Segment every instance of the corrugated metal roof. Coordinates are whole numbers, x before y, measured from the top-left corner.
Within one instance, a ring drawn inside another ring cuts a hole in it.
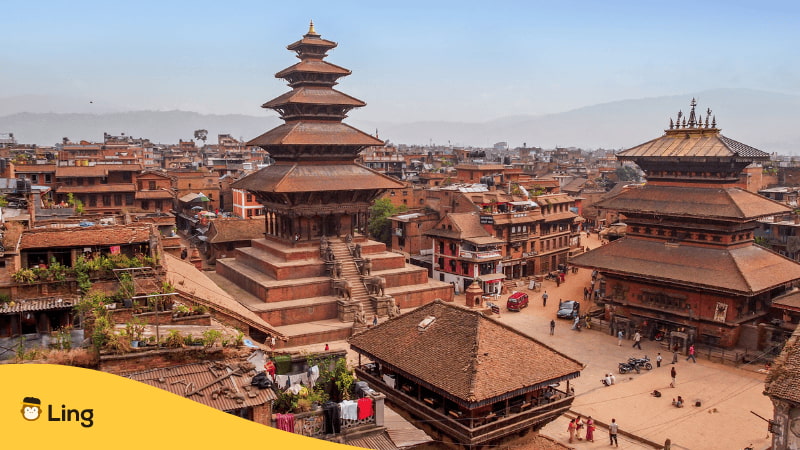
[[[394,443],[385,430],[382,431],[382,432],[356,439],[346,440],[345,444],[356,447],[378,450],[395,450],[398,448]]]

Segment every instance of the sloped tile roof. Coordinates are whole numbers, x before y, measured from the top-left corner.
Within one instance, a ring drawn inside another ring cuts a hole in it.
[[[480,225],[480,216],[476,213],[448,213],[437,225],[426,232],[425,235],[432,236],[437,236],[452,239],[468,241],[478,245],[497,244],[503,243],[504,241],[493,236]],[[451,224],[453,229],[447,229],[445,224]]]
[[[755,245],[737,248],[711,248],[688,245],[675,245],[662,242],[625,237],[575,257],[571,261],[573,265],[647,278],[654,282],[665,281],[747,296],[752,296],[790,282],[800,279],[800,263]]]
[[[239,359],[229,359],[216,362],[202,362],[156,369],[130,374],[128,378],[168,391],[222,411],[228,411],[240,408],[261,405],[276,400],[277,396],[272,389],[260,389],[249,384],[256,373],[253,364]],[[237,374],[217,381],[220,377],[230,372]]]
[[[326,122],[292,121],[272,129],[246,143],[247,146],[294,145],[334,145],[379,146],[385,144],[380,140],[344,123],[336,122]]]
[[[775,307],[781,307],[795,310],[800,312],[800,291],[795,290],[787,294],[782,295],[773,299],[772,304]]]
[[[769,396],[790,401],[800,405],[800,327],[798,327],[786,343],[780,355],[775,361],[765,380],[765,389],[764,394]]]
[[[638,212],[666,216],[696,217],[700,218],[749,219],[790,212],[790,208],[782,204],[759,195],[739,188],[707,188],[647,185],[642,188],[626,190],[615,196],[598,202],[596,207],[624,212]]]
[[[27,230],[23,232],[19,246],[19,250],[58,247],[78,247],[124,245],[134,243],[148,242],[150,235],[150,226],[131,226],[121,225],[119,226],[102,226]]]
[[[345,105],[358,107],[367,105],[362,101],[334,89],[327,87],[301,86],[262,105],[263,108],[271,108],[289,103],[312,104],[337,105]]]
[[[473,310],[438,300],[378,325],[348,339],[352,349],[395,368],[453,399],[467,405],[488,401],[509,394],[515,394],[551,384],[555,381],[577,377],[583,368],[583,364],[510,327]],[[417,327],[428,317],[435,317],[434,321],[422,331]]]
[[[212,221],[207,234],[209,238],[208,242],[213,243],[231,242],[256,239],[264,237],[265,227],[265,220],[263,216],[258,218],[248,219],[217,219]]]
[[[274,76],[277,78],[282,78],[294,72],[307,72],[326,73],[339,74],[343,76],[349,75],[352,73],[350,70],[325,61],[317,60],[309,60],[305,61],[302,61],[279,72]]]
[[[237,181],[232,184],[233,188],[252,191],[275,192],[337,191],[349,191],[361,186],[371,189],[395,189],[405,187],[402,183],[395,179],[354,163],[332,164],[278,164],[268,166]]]
[[[665,135],[623,151],[616,155],[619,160],[631,160],[639,158],[651,158],[678,157],[691,158],[695,157],[728,158],[737,156],[758,159],[768,159],[769,154],[729,138],[722,136],[717,129],[682,129],[678,130],[668,130]]]

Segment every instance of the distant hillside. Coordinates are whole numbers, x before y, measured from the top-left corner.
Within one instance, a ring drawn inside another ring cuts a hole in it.
[[[546,147],[627,148],[660,136],[680,108],[686,114],[692,96],[698,99],[698,111],[704,116],[707,108],[711,108],[724,135],[770,153],[800,154],[800,96],[743,89],[719,89],[671,96],[626,100],[595,105],[561,113],[538,116],[517,115],[481,123],[439,122],[387,123],[358,119],[358,111],[346,122],[369,133],[378,128],[381,138],[397,143],[445,145],[449,142],[459,146],[488,146],[504,140],[513,146]],[[263,117],[240,115],[204,115],[192,112],[168,111],[111,112],[102,114],[48,113],[18,113],[1,116],[6,109],[0,109],[0,132],[13,132],[19,142],[52,145],[66,136],[73,140],[101,141],[104,132],[150,138],[153,142],[172,143],[193,138],[193,131],[201,128],[209,130],[209,142],[215,142],[216,134],[228,134],[246,140],[253,138],[281,123],[276,114],[266,111]]]
[[[104,132],[115,135],[123,134],[137,138],[147,138],[156,143],[177,144],[180,139],[189,140],[193,138],[195,129],[208,129],[209,143],[216,143],[217,134],[231,134],[234,138],[249,140],[283,122],[276,115],[259,117],[242,115],[203,115],[198,113],[181,111],[138,111],[103,114],[91,114],[21,113],[0,117],[0,133],[12,132],[18,142],[52,146],[66,136],[75,141],[84,140],[97,142],[102,141]]]
[[[586,148],[629,148],[660,136],[680,109],[688,114],[690,98],[696,97],[698,101],[698,112],[705,116],[706,108],[711,108],[724,135],[770,153],[800,154],[800,96],[796,96],[743,89],[721,89],[680,95],[619,101],[589,106],[561,113],[539,116],[516,116],[483,123],[421,122],[404,124],[359,123],[367,130],[379,128],[381,138],[408,144],[442,144],[488,146],[503,140],[513,146],[526,145],[547,148],[572,146]]]

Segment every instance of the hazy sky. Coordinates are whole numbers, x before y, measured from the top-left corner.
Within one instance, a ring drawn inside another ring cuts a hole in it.
[[[341,81],[337,89],[366,101],[369,106],[351,113],[354,118],[395,122],[422,120],[484,121],[510,115],[552,113],[615,100],[687,93],[711,88],[742,87],[800,95],[800,2],[710,1],[405,1],[193,1],[145,0],[133,2],[3,0],[0,16],[0,98],[26,94],[65,95],[124,110],[151,109],[178,109],[209,113],[261,114],[260,104],[289,90],[274,74],[298,61],[285,47],[306,33],[311,18],[322,37],[339,43],[326,60],[354,71]]]

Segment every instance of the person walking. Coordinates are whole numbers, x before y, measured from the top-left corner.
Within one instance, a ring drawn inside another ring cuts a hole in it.
[[[555,323],[555,321],[553,320],[551,320],[550,325],[550,335],[554,335]]]
[[[632,346],[632,347],[636,347],[641,350],[642,349],[641,346],[640,342],[641,340],[641,335],[637,329],[633,337],[634,342]]]
[[[618,425],[613,417],[612,420],[608,427],[609,431],[610,445],[615,445],[616,447],[620,446],[618,444],[617,436],[618,430]]]
[[[373,320],[373,326],[377,326],[378,324],[378,319],[377,315],[374,315]]]
[[[546,307],[546,303],[548,298],[548,296],[546,289],[545,291],[542,295],[543,308],[544,307]]]
[[[672,367],[670,372],[671,376],[671,380],[670,387],[674,388],[676,384],[676,372],[675,367]]]
[[[695,350],[694,344],[693,344],[689,346],[688,355],[686,359],[687,360],[692,359],[694,363],[696,363]]]
[[[678,361],[678,351],[677,353],[678,348],[677,344],[673,346],[673,357],[671,365],[672,364],[676,364]]]
[[[589,300],[589,291],[587,287],[584,287],[583,292],[583,297],[585,301],[588,300]]]
[[[661,367],[662,357],[659,351],[656,358],[657,366],[657,368],[659,368]]]
[[[623,340],[624,334],[624,333],[622,329],[620,329],[617,334],[618,342],[618,346],[621,346]]]

